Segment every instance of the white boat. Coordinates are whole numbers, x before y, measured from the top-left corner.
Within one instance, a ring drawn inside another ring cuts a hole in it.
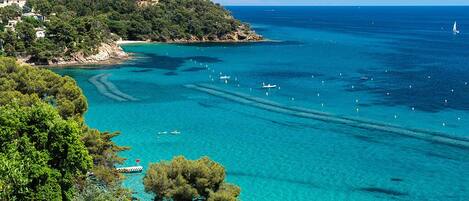
[[[171,134],[176,135],[180,134],[182,133],[176,130],[174,131],[172,131]]]
[[[267,84],[263,83],[262,86],[263,89],[268,89],[277,88],[277,85],[273,84]]]
[[[220,76],[219,79],[222,80],[227,80],[231,79],[231,77],[226,75],[222,76]]]
[[[460,32],[457,27],[457,23],[455,20],[453,27],[453,33],[455,34],[459,34]]]

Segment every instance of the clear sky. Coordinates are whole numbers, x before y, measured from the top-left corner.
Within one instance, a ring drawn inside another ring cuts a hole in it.
[[[212,0],[225,5],[469,5],[469,0]]]

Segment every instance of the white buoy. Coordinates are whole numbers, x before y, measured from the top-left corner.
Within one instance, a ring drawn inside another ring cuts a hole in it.
[[[350,87],[353,89],[356,87],[353,85]]]
[[[315,78],[314,74],[313,76],[312,74],[311,78]]]
[[[394,118],[397,119],[399,117],[396,115],[394,115]]]
[[[357,99],[354,101],[357,103],[360,101]]]
[[[459,117],[456,119],[459,121],[462,119]]]
[[[431,76],[427,76],[428,79],[431,79]]]
[[[389,94],[391,93],[387,92],[387,96],[391,95]]]
[[[468,85],[468,82],[465,82],[465,85]]]
[[[317,97],[320,97],[320,93],[317,93]]]
[[[269,93],[267,92],[264,94],[267,96],[269,96]]]
[[[412,85],[409,85],[410,90],[412,87]]]
[[[291,100],[294,101],[296,99],[292,97]]]
[[[446,123],[442,123],[443,126],[446,126]]]
[[[356,112],[359,112],[359,108],[356,108]]]
[[[326,83],[324,82],[326,81],[322,81],[322,84]]]
[[[449,100],[445,99],[445,103],[448,103],[448,101]]]
[[[451,89],[451,92],[454,93],[454,89]]]
[[[324,103],[321,103],[321,107],[324,107]]]
[[[415,109],[416,108],[412,107],[412,111],[415,111]]]

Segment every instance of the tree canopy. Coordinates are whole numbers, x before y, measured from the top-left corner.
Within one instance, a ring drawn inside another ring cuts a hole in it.
[[[22,21],[17,24],[16,32],[6,29],[0,33],[0,39],[3,43],[0,48],[5,56],[28,57],[30,62],[45,63],[61,58],[66,59],[78,52],[88,55],[96,53],[98,47],[103,43],[108,43],[115,40],[119,37],[128,40],[148,40],[166,42],[170,41],[199,40],[214,40],[236,31],[241,26],[246,27],[248,26],[233,18],[229,12],[219,5],[209,0],[161,0],[156,4],[141,4],[137,2],[152,1],[150,0],[30,0],[26,3],[28,8],[32,8],[46,17],[47,21],[41,21],[24,17]],[[1,27],[5,26],[9,19],[21,16],[22,9],[12,6],[8,6],[0,9],[2,15]],[[37,39],[35,33],[37,28],[46,28],[46,37]]]
[[[237,201],[240,193],[240,188],[234,185],[225,182],[225,170],[222,166],[206,157],[196,160],[188,160],[180,155],[171,161],[163,161],[159,163],[151,164],[148,169],[144,178],[145,191],[150,192],[155,194],[155,200],[191,201],[195,199],[213,201]]]
[[[53,107],[45,103],[37,102],[30,106],[23,106],[14,102],[0,107],[0,179],[0,198],[3,200],[55,200],[70,199],[71,191],[76,175],[83,175],[86,171],[92,167],[92,159],[88,153],[87,149],[81,141],[82,131],[76,121],[63,119]]]
[[[62,77],[48,70],[36,68],[26,65],[21,65],[17,64],[15,59],[11,58],[0,58],[0,105],[9,103],[13,99],[20,99],[19,104],[27,105],[28,104],[35,103],[34,99],[39,99],[49,103],[57,108],[61,116],[65,118],[82,118],[88,107],[86,99],[81,90],[73,79],[69,77]]]
[[[41,69],[19,64],[12,58],[0,57],[0,200],[70,200],[76,198],[85,198],[93,193],[103,196],[128,197],[128,192],[120,186],[123,177],[114,169],[114,165],[121,163],[125,160],[118,156],[118,152],[129,148],[118,146],[111,139],[119,134],[117,133],[100,132],[84,125],[83,116],[87,109],[87,104],[81,90],[76,84],[74,80],[68,77],[62,77],[46,69]],[[90,178],[86,173],[92,173]],[[97,186],[102,190],[95,190]]]

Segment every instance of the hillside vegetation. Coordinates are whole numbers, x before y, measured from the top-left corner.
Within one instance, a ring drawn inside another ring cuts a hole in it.
[[[10,6],[0,9],[2,20],[0,38],[3,42],[3,54],[9,56],[24,57],[28,56],[30,61],[42,63],[59,58],[69,59],[78,52],[88,55],[96,54],[99,46],[103,43],[109,43],[120,38],[127,40],[146,40],[164,42],[226,41],[243,41],[258,40],[262,38],[250,30],[249,26],[233,18],[229,12],[222,7],[208,0],[161,0],[157,3],[141,4],[134,0],[29,0],[24,10],[18,7]],[[23,17],[23,20],[16,25],[16,31],[3,28],[10,20],[21,16],[27,10],[32,9],[46,17],[45,22],[29,17]],[[44,27],[46,31],[46,37],[37,39],[35,29]]]

